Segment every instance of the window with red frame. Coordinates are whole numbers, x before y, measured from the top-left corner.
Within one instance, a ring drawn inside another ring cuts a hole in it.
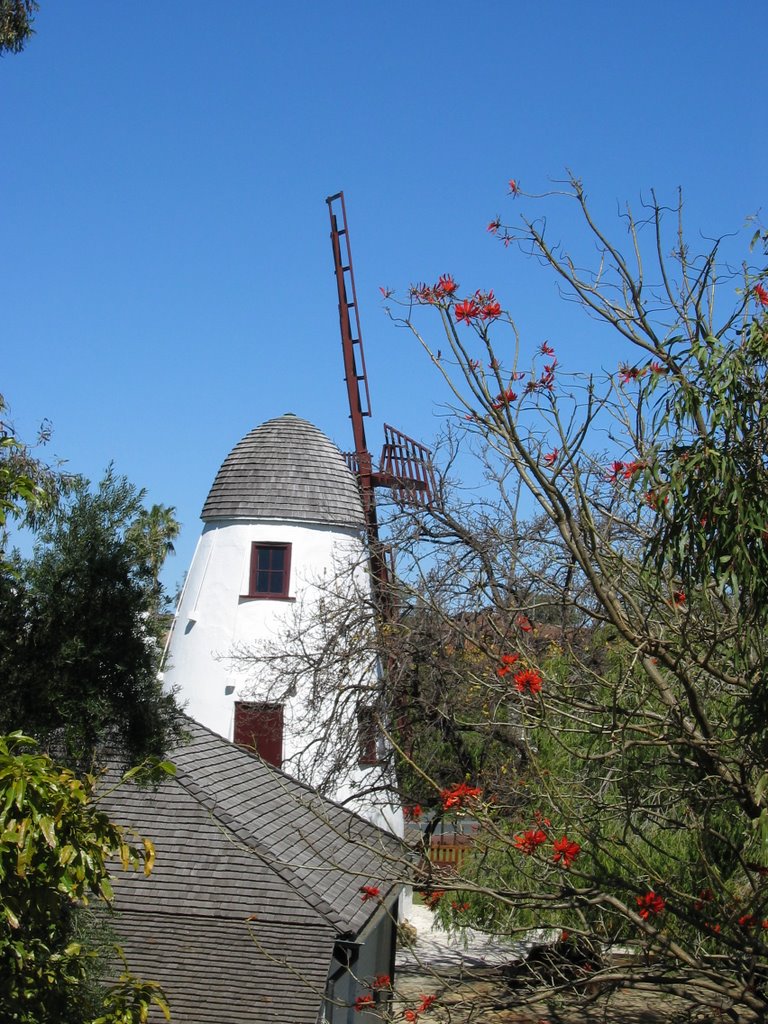
[[[257,703],[235,702],[234,743],[256,752],[268,763],[278,767],[282,767],[283,753],[283,737],[284,717],[282,705],[271,703]]]
[[[383,738],[378,725],[376,708],[360,705],[357,709],[358,743],[358,765],[370,765],[381,764],[382,758]]]
[[[288,598],[289,594],[290,578],[291,544],[269,544],[253,543],[251,547],[251,555],[248,597],[273,599]]]

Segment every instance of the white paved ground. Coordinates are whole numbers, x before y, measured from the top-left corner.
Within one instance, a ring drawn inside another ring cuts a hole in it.
[[[445,932],[434,924],[434,917],[431,911],[422,905],[414,905],[408,911],[406,919],[417,930],[417,939],[412,948],[401,944],[397,957],[397,968],[403,971],[418,971],[424,968],[440,969],[499,965],[522,957],[534,942],[517,942],[505,945],[490,939],[482,933],[467,928],[465,936],[458,936]]]

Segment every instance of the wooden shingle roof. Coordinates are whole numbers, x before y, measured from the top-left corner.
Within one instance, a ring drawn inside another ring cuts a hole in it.
[[[336,938],[356,936],[380,908],[376,901],[362,901],[359,887],[374,884],[390,902],[397,888],[387,877],[400,848],[394,837],[313,792],[260,759],[188,719],[189,742],[170,753],[177,772],[153,792],[126,785],[108,796],[103,805],[112,818],[153,839],[158,856],[151,877],[117,871],[113,874],[116,916],[112,925],[133,973],[160,982],[170,1000],[174,1024],[315,1024]]]
[[[317,428],[307,421],[289,413],[260,425],[248,434],[232,449],[219,470],[203,508],[201,517],[204,521],[240,519],[255,520],[291,520],[346,527],[361,527],[363,523],[362,505],[356,481],[336,446]]]

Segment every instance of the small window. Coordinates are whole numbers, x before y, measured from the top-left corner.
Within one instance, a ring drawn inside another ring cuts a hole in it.
[[[375,765],[382,763],[383,739],[377,720],[377,713],[376,708],[360,705],[357,710],[358,744],[358,765]]]
[[[251,556],[248,597],[275,599],[289,597],[291,544],[276,545],[253,543],[251,549]]]
[[[235,702],[234,741],[235,743],[259,754],[265,762],[281,768],[283,757],[283,733],[284,717],[282,705],[271,703],[255,703]]]

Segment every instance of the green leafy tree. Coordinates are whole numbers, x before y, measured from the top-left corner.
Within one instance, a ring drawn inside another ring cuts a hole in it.
[[[76,774],[35,749],[34,741],[18,732],[0,739],[0,1019],[12,1024],[142,1024],[151,1006],[156,1006],[170,1019],[167,1005],[159,986],[133,977],[126,966],[114,984],[104,990],[98,983],[98,975],[109,970],[88,942],[76,938],[75,919],[93,904],[106,910],[112,899],[110,864],[116,858],[124,870],[141,868],[149,875],[155,854],[150,840],[129,835],[94,806],[95,776]],[[113,958],[121,959],[119,950],[111,950]]]
[[[175,508],[157,504],[153,504],[150,509],[141,508],[134,522],[126,531],[126,539],[132,544],[136,557],[142,565],[142,570],[148,579],[150,597],[156,612],[160,610],[165,597],[160,579],[161,571],[167,557],[175,552],[173,541],[178,537],[181,527],[175,516]]]
[[[50,426],[46,421],[39,432],[36,446],[27,443],[18,438],[11,424],[6,421],[7,406],[4,397],[0,394],[0,566],[3,566],[3,556],[7,544],[9,523],[15,521],[31,527],[53,510],[61,494],[66,494],[73,479],[58,467],[49,465],[39,457],[35,449],[47,443],[50,438]]]
[[[4,52],[17,53],[21,51],[30,37],[35,33],[32,27],[33,16],[39,8],[39,4],[34,0],[0,0],[0,55]]]
[[[39,539],[32,559],[15,558],[10,571],[0,576],[0,673],[4,682],[0,706],[0,729],[21,728],[58,750],[70,763],[88,766],[98,746],[106,744],[131,764],[150,756],[160,757],[172,739],[179,735],[178,710],[173,694],[163,692],[157,677],[160,652],[159,624],[155,615],[156,567],[136,548],[135,538],[145,515],[141,492],[110,471],[95,491],[81,480],[38,533]]]

